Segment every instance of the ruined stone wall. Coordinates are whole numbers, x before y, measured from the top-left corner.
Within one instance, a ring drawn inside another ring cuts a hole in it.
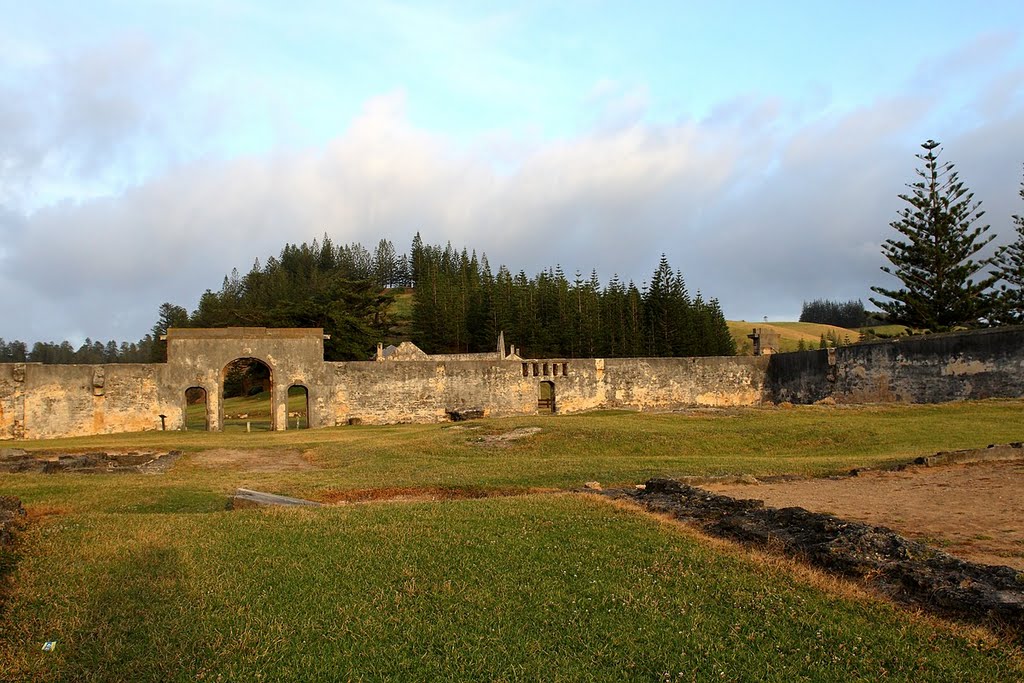
[[[519,363],[471,361],[467,362],[407,361],[398,363],[354,362],[327,363],[331,370],[332,396],[330,407],[333,412],[333,424],[345,424],[351,420],[371,424],[410,422],[434,422],[448,420],[448,411],[480,408],[488,415],[528,414],[537,410],[537,391],[535,383],[522,377]]]
[[[1024,396],[1024,326],[967,332],[917,336],[831,349],[774,355],[770,357],[765,390],[765,399],[777,402],[809,403],[828,398],[843,403],[903,402],[912,403],[928,403],[997,397],[1012,398]]]
[[[1024,326],[968,333],[926,336],[826,350],[756,357],[504,360],[417,360],[413,361],[324,363],[321,330],[269,330],[262,328],[232,328],[221,330],[172,330],[168,336],[168,364],[82,365],[0,364],[0,439],[39,438],[160,429],[162,413],[168,430],[184,427],[186,389],[204,387],[211,430],[223,426],[222,392],[225,366],[238,358],[258,358],[272,369],[274,426],[286,428],[288,387],[299,384],[308,390],[310,427],[357,423],[442,422],[454,411],[481,410],[487,416],[537,415],[543,384],[552,384],[557,414],[604,408],[671,410],[689,406],[750,406],[764,401],[808,403],[830,397],[839,402],[936,402],[963,399],[1024,396]]]
[[[753,405],[761,403],[767,357],[730,357],[611,359],[604,360],[605,406],[611,408],[625,408],[643,410],[663,410],[686,406],[730,406]]]
[[[0,364],[0,439],[24,438],[24,386],[26,363],[11,363],[9,364]]]
[[[160,429],[161,424],[159,414],[170,408],[161,389],[163,382],[163,368],[159,365],[122,364],[104,365],[46,365],[31,363],[25,365],[25,378],[16,397],[17,406],[15,418],[19,423],[17,432],[4,430],[3,437],[34,439]]]
[[[368,424],[446,421],[450,412],[481,408],[486,416],[537,414],[541,382],[553,384],[556,412],[562,414],[602,408],[619,408],[641,410],[666,410],[688,406],[719,406],[752,405],[760,402],[767,359],[736,357],[732,358],[555,359],[523,361],[422,362],[384,363],[363,362],[329,363],[334,373],[333,407],[335,424],[347,424],[350,420]]]

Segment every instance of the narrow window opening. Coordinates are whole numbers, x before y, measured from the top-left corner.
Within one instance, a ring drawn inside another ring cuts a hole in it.
[[[207,392],[203,387],[190,387],[185,392],[185,408],[184,429],[187,431],[207,431],[209,427]]]
[[[309,396],[307,387],[300,385],[293,385],[288,389],[287,420],[286,429],[304,429],[309,427]]]

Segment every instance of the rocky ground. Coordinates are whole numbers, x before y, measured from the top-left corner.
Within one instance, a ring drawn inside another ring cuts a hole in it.
[[[814,512],[798,507],[775,508],[766,506],[762,500],[733,498],[670,479],[652,479],[642,488],[599,491],[601,495],[630,500],[652,511],[669,514],[711,535],[799,558],[826,570],[863,580],[898,601],[915,605],[944,616],[988,623],[1007,630],[1017,638],[1024,638],[1024,575],[1011,567],[974,563],[955,557],[923,543],[905,538],[888,528],[844,519],[831,514]]]
[[[0,472],[11,473],[42,473],[47,474],[59,472],[94,473],[144,473],[149,474],[163,472],[183,454],[179,451],[161,452],[136,452],[118,453],[94,452],[77,454],[29,453],[23,450],[14,448],[0,449]]]

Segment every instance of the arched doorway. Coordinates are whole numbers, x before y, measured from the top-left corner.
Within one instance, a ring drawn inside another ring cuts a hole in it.
[[[222,373],[221,417],[224,431],[269,431],[276,429],[274,412],[272,408],[273,382],[271,369],[265,362],[256,358],[239,358],[227,364]]]
[[[541,381],[539,385],[538,412],[543,413],[555,413],[555,387],[553,382],[549,381]]]
[[[185,394],[185,416],[183,424],[186,431],[207,431],[209,428],[209,422],[207,392],[205,388],[196,386],[186,389]]]
[[[304,429],[309,427],[309,396],[307,387],[298,384],[290,386],[288,390],[287,415],[286,429]]]

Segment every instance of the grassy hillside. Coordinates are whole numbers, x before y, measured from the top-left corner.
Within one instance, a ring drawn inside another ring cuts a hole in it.
[[[387,338],[383,339],[384,345],[392,344],[396,345],[402,341],[409,340],[412,334],[412,315],[413,289],[394,289],[389,292],[395,298],[388,310],[391,326],[390,333]]]
[[[749,355],[753,352],[751,342],[747,337],[755,327],[780,334],[781,352],[797,351],[801,340],[811,348],[817,348],[822,335],[832,335],[841,340],[848,339],[850,343],[856,342],[860,337],[859,330],[814,323],[788,322],[767,322],[727,321],[730,332],[736,342],[737,352],[741,355]]]

